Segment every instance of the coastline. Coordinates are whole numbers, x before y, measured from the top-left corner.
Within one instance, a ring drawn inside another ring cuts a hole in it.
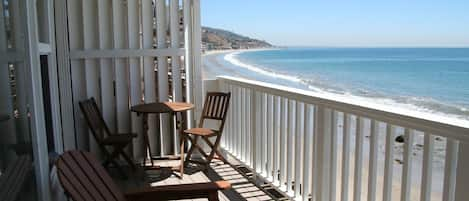
[[[469,117],[462,108],[463,114],[451,113],[441,110],[441,106],[449,106],[443,102],[428,100],[432,102],[421,102],[426,100],[418,97],[408,96],[410,97],[389,96],[382,93],[375,94],[371,93],[362,94],[350,91],[337,90],[326,83],[317,82],[314,80],[305,79],[299,76],[293,75],[276,70],[272,70],[263,66],[244,62],[237,58],[237,54],[253,51],[258,51],[277,50],[282,48],[263,48],[261,49],[222,50],[212,51],[205,53],[203,59],[205,60],[203,74],[204,79],[208,78],[213,79],[220,75],[227,75],[265,82],[272,83],[319,93],[342,99],[344,98],[353,102],[362,102],[378,105],[390,106],[403,111],[411,111],[403,113],[420,115],[419,116],[428,114],[433,119],[444,119],[444,122],[454,122],[458,124],[464,123],[465,124],[469,122]],[[431,107],[436,106],[436,108]]]

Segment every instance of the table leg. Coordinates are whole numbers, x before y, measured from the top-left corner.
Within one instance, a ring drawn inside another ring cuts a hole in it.
[[[144,113],[143,116],[143,125],[144,139],[144,143],[145,145],[143,147],[144,155],[143,166],[146,166],[146,160],[148,156],[150,156],[150,160],[153,168],[153,161],[151,157],[151,148],[149,142],[148,129],[149,131],[148,120],[148,114]]]
[[[181,179],[183,178],[184,172],[184,151],[185,139],[184,135],[180,135],[180,156],[181,154],[180,159],[180,169]]]

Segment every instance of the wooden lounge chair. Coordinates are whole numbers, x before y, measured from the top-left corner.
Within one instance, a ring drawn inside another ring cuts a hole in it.
[[[125,193],[121,192],[104,169],[99,163],[95,157],[89,153],[80,151],[68,151],[60,156],[56,163],[57,167],[59,180],[65,191],[68,197],[75,201],[87,201],[91,200],[110,201],[150,201],[167,200],[184,199],[207,198],[211,201],[218,201],[218,191],[230,188],[230,184],[225,181],[220,181],[208,183],[202,183],[149,187],[138,189]]]
[[[219,151],[219,145],[221,138],[226,118],[229,105],[230,97],[231,93],[213,92],[208,92],[206,96],[202,113],[200,121],[198,127],[185,130],[183,134],[185,138],[189,139],[191,142],[191,146],[189,150],[185,161],[188,162],[201,163],[207,166],[209,165],[211,161],[215,158],[215,154],[217,154],[217,158],[221,160],[226,163],[226,159],[224,158]],[[204,120],[209,119],[219,121],[219,125],[218,129],[204,128]],[[205,157],[205,161],[201,161],[191,160],[191,155],[196,149]],[[202,148],[198,143],[199,138],[203,139],[205,142],[211,149],[210,153],[207,155]],[[215,137],[215,141],[213,142],[209,140],[213,137]]]
[[[111,133],[104,120],[94,98],[92,98],[79,102],[79,105],[88,125],[89,126],[96,141],[101,150],[106,158],[104,164],[107,168],[109,164],[113,164],[125,178],[125,174],[115,159],[121,155],[126,161],[132,169],[137,169],[133,161],[130,156],[125,153],[124,148],[132,142],[133,138],[137,137],[137,134],[128,133],[124,134],[117,134]],[[111,152],[106,148],[111,148],[112,152]]]

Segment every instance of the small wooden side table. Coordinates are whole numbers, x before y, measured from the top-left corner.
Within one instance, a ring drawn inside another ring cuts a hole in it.
[[[157,102],[155,103],[147,103],[136,105],[131,107],[131,111],[143,115],[143,123],[144,141],[145,145],[144,146],[144,152],[145,154],[143,164],[144,168],[148,168],[146,165],[147,151],[149,152],[150,156],[151,165],[150,169],[154,168],[154,164],[153,159],[151,156],[151,150],[149,142],[149,138],[148,129],[149,129],[148,122],[148,114],[157,114],[170,113],[173,117],[176,116],[176,122],[178,122],[176,113],[180,112],[184,112],[193,109],[194,105],[190,103],[182,102]],[[179,167],[175,167],[179,170],[182,179],[184,172],[184,147],[185,142],[184,135],[180,135],[180,154],[181,152],[180,160],[181,162]],[[181,119],[181,125],[177,134],[183,133],[182,123],[183,123]]]

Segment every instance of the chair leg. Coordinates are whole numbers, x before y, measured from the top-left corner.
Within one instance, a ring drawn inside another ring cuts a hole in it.
[[[198,138],[200,136],[194,136],[194,137],[193,139],[190,135],[186,134],[186,136],[191,142],[192,143],[191,146],[186,155],[186,157],[185,161],[188,162],[190,161],[191,157],[192,154],[196,146],[193,145],[197,144]]]
[[[215,192],[209,192],[208,196],[208,200],[211,201],[219,201],[218,195],[218,191],[213,191]]]
[[[220,136],[217,136],[217,140],[216,138],[215,143],[214,145],[208,138],[203,138],[204,140],[212,149],[210,154],[209,157],[211,157],[209,161],[209,164],[213,158],[215,158],[214,154],[216,153],[218,157],[216,157],[224,163],[228,163],[228,162],[223,156],[220,152],[219,149]]]
[[[125,152],[126,151],[121,151],[120,153],[124,159],[129,165],[132,169],[132,170],[136,170],[136,166],[133,161]]]

